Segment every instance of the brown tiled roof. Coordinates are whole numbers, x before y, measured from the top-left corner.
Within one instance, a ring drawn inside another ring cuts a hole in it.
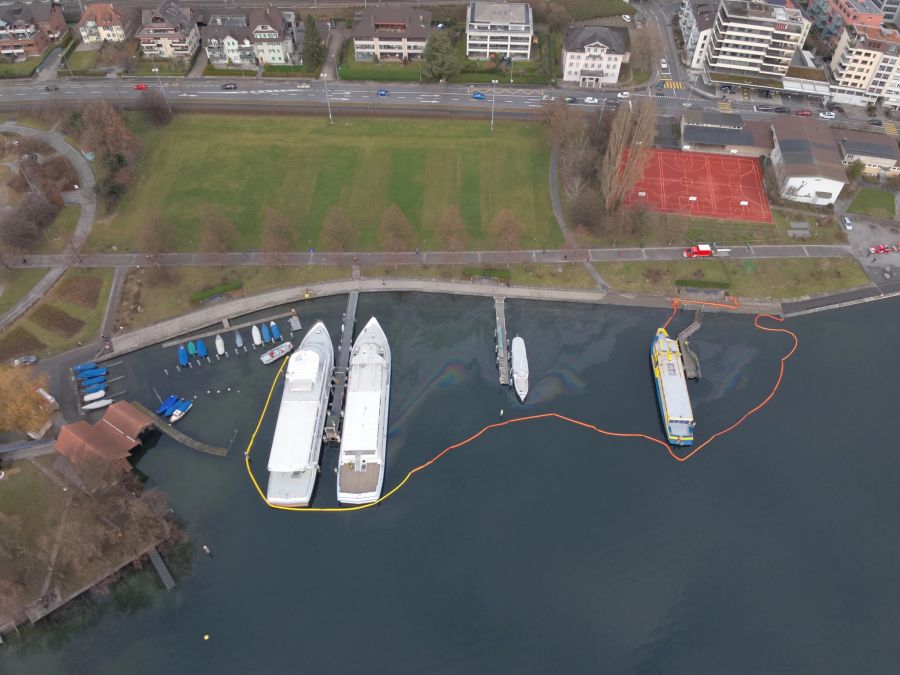
[[[126,402],[116,402],[107,409],[102,419],[94,424],[80,421],[63,426],[55,442],[56,450],[74,463],[98,457],[110,462],[126,459],[132,450],[140,444],[139,435],[153,424],[153,420]]]
[[[432,14],[428,11],[399,7],[379,7],[364,10],[360,13],[361,17],[354,27],[352,35],[356,38],[390,38],[427,39],[433,31],[431,24]],[[407,28],[402,31],[377,29],[375,25],[384,23],[403,23]]]
[[[124,20],[112,4],[104,3],[93,3],[86,7],[78,24],[79,28],[89,21],[93,21],[96,25],[108,28],[115,26],[124,26]]]
[[[778,117],[772,123],[773,132],[782,157],[785,171],[789,176],[815,176],[847,183],[846,171],[842,164],[842,160],[828,126],[818,120],[800,117]]]

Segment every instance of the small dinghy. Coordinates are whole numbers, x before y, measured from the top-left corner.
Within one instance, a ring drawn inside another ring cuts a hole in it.
[[[156,415],[162,415],[173,403],[177,402],[179,397],[175,395],[170,395],[162,402],[156,411]]]
[[[272,338],[271,333],[268,326],[264,322],[261,326],[262,339],[264,343],[270,342]]]
[[[238,331],[235,331],[234,334],[235,345],[238,349],[242,348],[244,344],[243,339],[241,335]]]
[[[208,354],[206,346],[202,339],[196,342],[197,357],[202,358],[207,358]]]
[[[181,419],[191,408],[194,403],[190,400],[182,400],[173,410],[169,419],[170,423],[174,423]]]
[[[189,358],[188,353],[186,348],[183,344],[179,346],[178,352],[179,364],[182,367],[187,367],[189,364]]]
[[[98,376],[96,377],[90,378],[79,382],[80,387],[84,388],[88,388],[98,384],[102,385],[106,385],[106,380],[105,376]]]
[[[77,378],[82,381],[100,376],[105,376],[109,371],[105,368],[95,368],[82,371],[76,374]]]
[[[106,407],[110,405],[114,402],[112,399],[106,398],[102,399],[88,403],[82,406],[82,410],[88,411],[91,410],[98,410]]]
[[[223,338],[219,335],[215,335],[215,346],[217,355],[221,356],[225,354],[225,344]]]
[[[101,390],[84,395],[83,398],[84,403],[88,403],[99,400],[105,397],[106,393],[105,389],[99,389]]]
[[[197,349],[195,344],[194,341],[189,341],[187,345],[187,349],[189,356],[195,356],[197,353]]]
[[[257,325],[253,325],[251,330],[252,340],[254,346],[258,346],[262,344],[262,339],[259,327]]]
[[[103,390],[107,387],[105,381],[103,382],[97,383],[87,387],[82,388],[81,395],[91,394]]]
[[[283,339],[280,330],[277,325],[275,321],[271,321],[269,325],[270,325],[271,333],[273,340],[277,341],[281,341]]]
[[[85,362],[87,363],[82,363],[75,366],[72,369],[73,372],[78,373],[82,372],[82,371],[95,369],[98,365],[94,362]]]

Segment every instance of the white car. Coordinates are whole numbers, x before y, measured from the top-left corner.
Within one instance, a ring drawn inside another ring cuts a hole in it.
[[[660,63],[661,69],[666,70],[668,69],[667,59],[663,58],[660,61]]]
[[[302,82],[298,84],[296,88],[299,89],[310,89],[311,85],[307,82]]]
[[[592,97],[586,97],[584,100],[586,104],[598,104],[599,102],[600,101],[596,98]]]
[[[817,116],[821,119],[832,120],[836,117],[835,113],[830,111],[825,111],[827,112],[820,112]]]
[[[622,20],[626,22],[626,23],[630,23],[632,21],[632,17],[631,16],[626,14],[627,15],[621,15]]]
[[[626,99],[630,98],[630,92],[624,91],[625,92],[620,92],[617,94],[617,98],[622,99]]]

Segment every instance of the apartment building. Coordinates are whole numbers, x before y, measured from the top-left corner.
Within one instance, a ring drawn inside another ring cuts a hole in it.
[[[67,34],[68,30],[60,4],[36,2],[27,4],[18,2],[0,8],[0,57],[18,59],[41,55],[47,48]]]
[[[717,5],[713,2],[701,0],[682,0],[679,13],[679,27],[683,38],[685,54],[684,61],[691,69],[703,69],[704,59],[709,42],[717,11]]]
[[[428,39],[432,32],[431,22],[432,16],[431,12],[403,7],[379,7],[364,10],[353,31],[354,56],[359,61],[385,60],[406,61],[421,59]]]
[[[533,18],[530,5],[522,3],[496,3],[474,2],[467,8],[466,54],[469,59],[486,60],[498,55],[517,60],[529,60],[531,55],[530,49],[533,37]]]
[[[563,38],[562,62],[563,66],[563,81],[577,83],[579,87],[597,88],[605,84],[614,84],[618,81],[621,65],[628,62],[630,57],[629,46],[629,35],[627,29],[596,26],[581,26],[568,29]]]
[[[828,47],[833,50],[845,26],[856,25],[879,27],[882,22],[882,13],[872,0],[809,0],[807,12],[815,32]]]
[[[843,31],[839,39],[830,65],[833,78],[832,99],[837,102],[859,105],[881,102],[892,107],[900,106],[900,34],[897,30],[880,27],[848,26]]]
[[[136,34],[143,56],[152,59],[190,59],[199,48],[200,36],[197,24],[190,9],[181,6],[174,0],[165,0],[155,9],[142,11],[142,25]]]
[[[710,73],[781,80],[786,73],[796,52],[804,43],[811,25],[798,10],[781,4],[771,4],[754,0],[720,0],[705,57],[705,69]]]
[[[212,14],[201,31],[204,48],[210,63],[217,67],[233,65],[252,66],[268,64],[284,65],[294,63],[295,37],[292,12],[284,13],[272,7],[246,10],[242,9],[232,10],[225,14]]]
[[[108,3],[92,3],[85,7],[77,27],[82,40],[86,44],[101,43],[105,41],[110,42],[121,42],[126,39],[128,28],[127,22],[115,7]]]
[[[894,24],[896,27],[900,22],[900,0],[872,0],[874,4],[882,14],[883,23]]]
[[[863,173],[867,175],[880,175],[895,176],[900,174],[900,150],[895,139],[888,135],[881,133],[875,133],[836,128],[832,128],[832,134],[835,139],[844,165],[848,166],[857,161],[863,162]]]

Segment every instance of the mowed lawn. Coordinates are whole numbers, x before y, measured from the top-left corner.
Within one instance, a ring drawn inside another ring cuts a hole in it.
[[[355,227],[355,238],[350,247],[355,250],[377,250],[380,215],[392,202],[402,209],[416,232],[410,248],[439,249],[434,226],[447,206],[457,206],[467,231],[470,249],[497,248],[488,226],[501,208],[512,209],[523,228],[521,247],[551,248],[562,245],[562,238],[552,213],[548,185],[549,152],[537,124],[508,123],[496,124],[492,136],[487,122],[430,120],[336,119],[334,126],[319,118],[178,115],[170,126],[142,134],[143,153],[140,177],[120,205],[115,216],[94,226],[90,247],[95,250],[136,248],[139,230],[161,222],[166,229],[169,250],[198,250],[205,215],[213,208],[237,227],[240,249],[262,249],[266,208],[275,210],[291,223],[294,250],[319,249],[320,231],[327,212],[334,206],[343,209]]]

